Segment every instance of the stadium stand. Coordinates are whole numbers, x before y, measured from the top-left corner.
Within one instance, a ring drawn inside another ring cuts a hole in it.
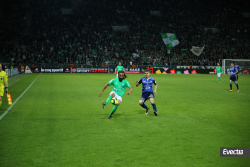
[[[195,1],[186,1],[140,0],[136,1],[128,0],[108,0],[80,1],[78,2],[67,0],[58,1],[54,0],[46,0],[42,1],[32,1],[18,2],[13,5],[8,2],[3,2],[4,8],[2,12],[3,23],[0,28],[1,40],[1,53],[2,61],[9,63],[20,64],[18,63],[29,64],[45,63],[52,64],[84,64],[88,66],[100,67],[104,64],[109,65],[116,64],[120,62],[125,66],[129,66],[132,60],[137,65],[186,65],[214,66],[222,59],[246,59],[250,57],[249,28],[249,18],[243,17],[243,13],[249,9],[249,4],[239,4],[234,1],[218,1],[212,2],[207,0]],[[164,32],[168,32],[176,34],[180,44],[173,48],[169,55],[160,34]],[[199,56],[195,56],[189,51],[192,46],[202,46],[205,45],[203,53]],[[131,53],[137,52],[141,57],[140,59],[134,60]],[[113,29],[114,26],[122,26],[128,28],[117,30]],[[212,28],[219,30],[219,33],[213,33]]]

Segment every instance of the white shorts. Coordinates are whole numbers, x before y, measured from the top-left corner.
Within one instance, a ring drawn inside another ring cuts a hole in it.
[[[217,76],[220,77],[221,75],[221,73],[217,73]]]
[[[112,93],[114,93],[116,98],[121,102],[122,102],[122,97],[117,94],[116,92],[112,91],[110,93],[110,97]]]

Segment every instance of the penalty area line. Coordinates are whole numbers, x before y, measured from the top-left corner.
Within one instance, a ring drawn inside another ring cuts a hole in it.
[[[0,116],[0,121],[10,110],[17,102],[26,92],[33,84],[41,74],[29,85],[29,87],[16,99],[12,105],[8,107],[6,111]]]

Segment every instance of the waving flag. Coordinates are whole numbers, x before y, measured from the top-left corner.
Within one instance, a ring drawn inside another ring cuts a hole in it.
[[[165,45],[166,45],[167,49],[170,50],[174,47],[179,44],[179,41],[177,39],[175,34],[169,33],[161,33],[161,36],[163,40]]]
[[[197,56],[199,56],[202,52],[205,46],[205,45],[202,47],[198,47],[192,46],[192,49],[190,49],[191,52]]]

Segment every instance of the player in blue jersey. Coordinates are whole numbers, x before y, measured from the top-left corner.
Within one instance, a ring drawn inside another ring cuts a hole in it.
[[[239,69],[240,71],[238,63],[236,62],[234,66],[236,68],[238,72],[236,75],[237,78],[236,78],[238,82],[239,74]]]
[[[145,71],[145,77],[142,78],[138,81],[136,81],[136,86],[139,86],[142,82],[142,95],[139,101],[139,103],[142,107],[146,109],[146,113],[144,114],[148,114],[148,112],[149,108],[145,105],[146,100],[150,99],[149,100],[153,108],[155,116],[158,116],[157,111],[156,104],[155,106],[154,99],[154,92],[156,96],[157,94],[156,92],[157,88],[157,84],[155,80],[153,80],[155,79],[150,77],[150,72],[147,68]],[[153,93],[153,84],[155,85],[155,89]]]
[[[232,81],[234,81],[237,88],[237,92],[239,92],[239,87],[237,83],[236,75],[238,72],[239,71],[235,68],[234,63],[231,63],[230,72],[229,73],[230,79],[229,83],[230,81],[230,90],[228,91],[232,92],[233,91],[232,88]]]

